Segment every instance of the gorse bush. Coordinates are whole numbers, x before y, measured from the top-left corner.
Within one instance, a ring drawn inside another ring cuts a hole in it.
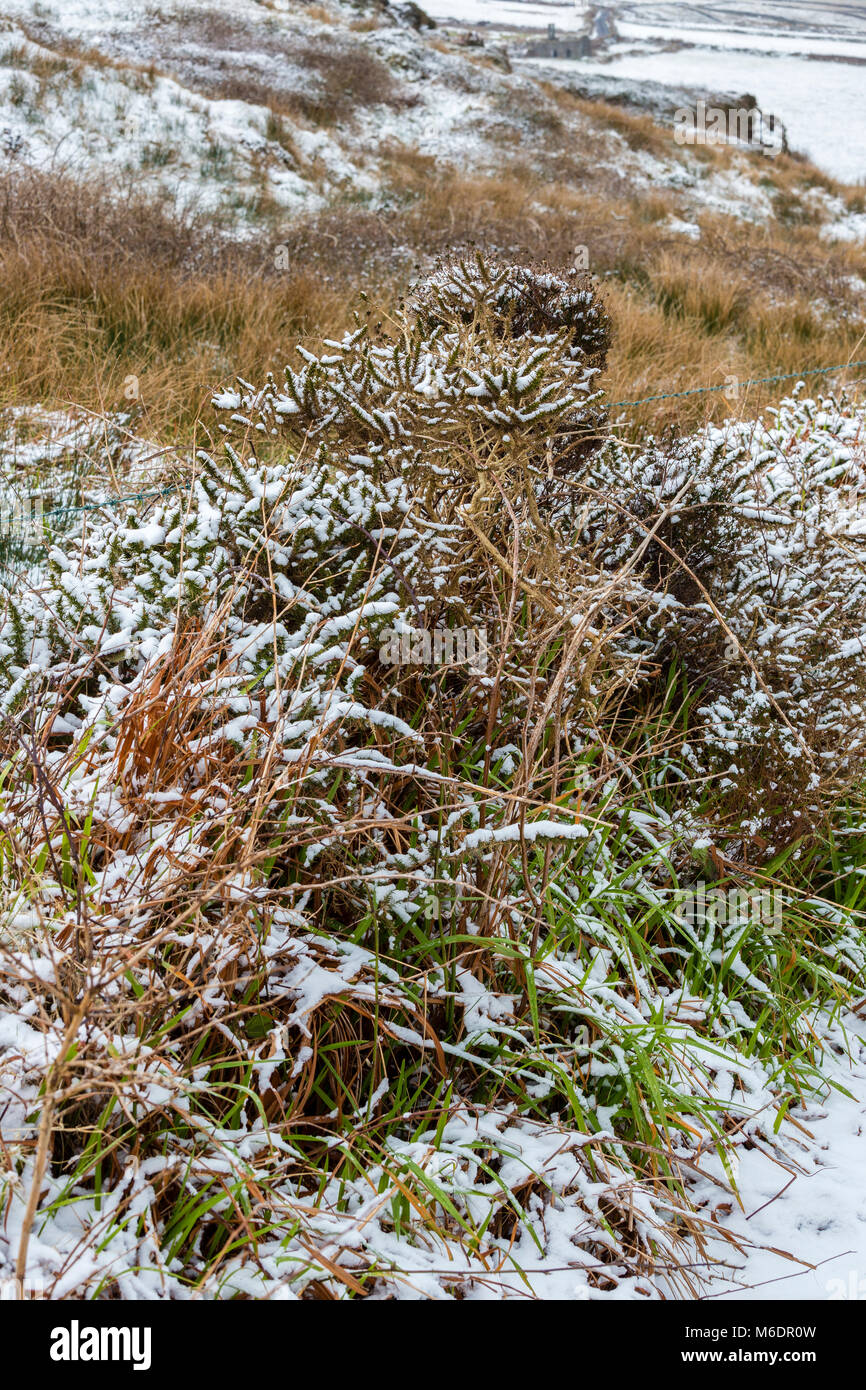
[[[857,499],[865,494],[863,417],[849,405],[794,399],[784,402],[770,428],[739,424],[708,431],[704,441],[683,441],[665,449],[653,445],[639,456],[612,442],[594,461],[585,487],[593,502],[581,538],[598,545],[606,567],[615,573],[648,540],[641,576],[646,618],[633,625],[629,646],[650,673],[680,665],[697,700],[680,753],[695,775],[714,778],[716,813],[734,836],[741,832],[745,852],[757,857],[816,824],[845,787],[862,778],[866,706],[866,546]]]
[[[330,347],[335,351],[320,359],[304,351],[305,366],[298,373],[287,367],[284,387],[270,378],[262,390],[224,393],[215,404],[234,413],[234,421],[264,435],[282,428],[296,444],[304,437],[345,457],[354,445],[369,449],[369,468],[374,477],[412,473],[413,485],[431,480],[426,502],[438,494],[447,506],[489,498],[500,508],[494,479],[521,479],[520,502],[534,507],[534,468],[550,473],[551,449],[574,448],[601,424],[600,393],[592,384],[604,365],[610,332],[605,312],[587,283],[571,287],[551,275],[479,260],[455,264],[417,287],[400,336],[375,342],[365,326]]]
[[[519,1290],[690,1296],[711,1273],[726,1232],[704,1201],[703,1178],[728,1184],[737,1144],[784,1145],[784,1115],[820,1083],[821,1011],[841,1008],[864,965],[852,836],[819,895],[801,834],[799,882],[785,879],[784,953],[769,919],[749,911],[742,843],[765,858],[805,820],[826,819],[861,763],[853,732],[863,673],[854,648],[864,624],[858,532],[839,501],[858,480],[861,415],[846,403],[785,402],[772,429],[736,427],[636,454],[609,436],[599,384],[609,327],[592,285],[478,259],[446,265],[417,289],[387,332],[362,326],[258,388],[244,381],[215,395],[226,452],[199,453],[183,493],[89,514],[53,543],[41,582],[6,594],[0,651],[6,766],[0,823],[6,947],[0,983],[4,1009],[20,1017],[19,1041],[3,1063],[22,1135],[7,1188],[9,1259],[49,1273],[57,1293],[355,1296],[498,1296]],[[739,908],[698,918],[681,908],[697,878],[727,868],[744,890]],[[425,633],[482,633],[471,662],[393,661]]]

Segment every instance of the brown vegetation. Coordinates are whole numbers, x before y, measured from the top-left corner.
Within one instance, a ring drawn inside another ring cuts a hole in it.
[[[8,173],[0,185],[0,345],[5,401],[77,402],[96,409],[119,406],[127,377],[136,377],[150,429],[189,425],[213,382],[234,368],[249,377],[281,368],[297,341],[315,342],[349,320],[360,288],[377,316],[390,312],[415,265],[466,247],[495,248],[499,254],[568,269],[583,246],[591,273],[600,280],[616,332],[605,384],[613,401],[654,396],[845,362],[863,357],[865,253],[856,243],[823,241],[816,199],[833,193],[856,211],[856,194],[788,155],[761,166],[761,184],[778,215],[762,222],[691,209],[684,194],[660,186],[637,190],[602,161],[606,121],[643,149],[669,137],[648,118],[548,89],[548,107],[587,116],[587,139],[567,153],[552,127],[550,142],[559,152],[542,165],[511,154],[494,173],[461,172],[411,146],[394,143],[380,151],[384,195],[375,209],[360,194],[340,193],[317,213],[289,220],[270,195],[265,172],[251,217],[260,234],[239,244],[219,222],[107,185],[78,185],[56,175]],[[634,413],[637,424],[692,426],[732,411],[731,401],[701,395],[647,405]],[[267,134],[302,168],[287,116],[272,93]],[[773,384],[741,392],[739,408],[757,411],[779,393]],[[389,99],[372,68],[362,71],[352,67],[370,101]],[[331,53],[327,81],[353,91],[338,53]],[[691,220],[698,235],[684,236],[673,219]],[[715,149],[711,160],[722,169],[732,152]]]

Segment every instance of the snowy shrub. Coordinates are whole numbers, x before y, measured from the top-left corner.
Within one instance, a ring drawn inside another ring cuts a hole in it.
[[[695,923],[677,910],[678,895],[737,834],[755,836],[797,782],[825,812],[856,760],[862,618],[861,524],[837,504],[859,477],[860,414],[846,404],[785,401],[771,429],[738,426],[636,456],[606,435],[598,377],[607,345],[607,321],[589,286],[478,260],[446,266],[418,288],[391,333],[356,330],[259,388],[245,382],[217,394],[226,452],[199,454],[183,493],[82,515],[74,533],[55,542],[39,582],[5,594],[0,639],[0,694],[7,773],[0,787],[0,885],[7,950],[0,971],[0,1019],[21,1019],[1,1073],[16,1097],[13,1122],[31,1139],[36,1115],[53,1136],[46,1167],[22,1148],[9,1182],[7,1227],[26,1245],[31,1184],[59,1259],[33,1234],[32,1262],[67,1293],[110,1281],[123,1296],[256,1293],[445,1293],[514,1292],[529,1262],[543,1282],[565,1268],[569,1293],[695,1291],[687,1272],[725,1232],[692,1199],[684,1173],[739,1144],[772,1141],[772,1119],[813,1085],[814,1017],[791,1000],[768,924],[738,913]],[[813,999],[840,999],[865,966],[862,943],[845,908],[788,908],[785,944]],[[405,636],[483,629],[486,664],[394,663]],[[689,685],[685,722],[664,703],[676,672]],[[238,1221],[256,1229],[256,1248],[235,1246]]]
[[[845,786],[861,777],[866,738],[866,539],[862,507],[849,504],[864,493],[866,437],[861,412],[832,398],[819,403],[797,397],[782,403],[772,425],[733,424],[708,430],[703,440],[684,440],[665,449],[651,444],[638,458],[614,442],[593,459],[586,486],[593,503],[582,529],[583,540],[597,544],[604,566],[615,574],[646,543],[639,572],[645,590],[643,616],[630,626],[629,647],[649,669],[681,667],[696,701],[682,755],[696,776],[712,774],[722,814],[741,818],[745,842],[779,845],[817,822]]]
[[[244,384],[215,398],[217,406],[232,413],[234,424],[267,436],[281,430],[293,441],[336,452],[335,462],[351,461],[354,450],[374,477],[404,476],[432,509],[453,519],[453,507],[467,502],[475,511],[485,503],[497,513],[502,505],[496,482],[520,486],[519,502],[535,523],[539,480],[551,475],[590,436],[596,435],[603,416],[596,379],[604,363],[608,339],[607,317],[587,284],[572,288],[549,274],[487,263],[479,259],[447,267],[417,288],[400,336],[374,339],[362,325],[318,359],[304,350],[305,365],[298,371],[287,367],[284,387],[271,378],[260,391]]]

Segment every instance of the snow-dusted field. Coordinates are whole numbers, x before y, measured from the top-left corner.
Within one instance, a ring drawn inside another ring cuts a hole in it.
[[[623,54],[595,67],[624,78],[748,92],[755,95],[764,114],[780,118],[786,127],[791,148],[802,152],[841,181],[853,183],[866,179],[866,70],[862,65],[831,61],[824,62],[782,53],[771,56],[753,51],[731,51],[726,45],[721,51],[708,47],[690,47],[674,52]],[[774,40],[767,38],[768,47]]]
[[[578,0],[431,0],[423,7],[430,16],[446,24],[451,19],[470,24],[539,28],[553,22],[561,30],[580,30],[585,26],[588,8]]]
[[[650,0],[615,0],[603,9],[614,16],[617,33],[601,50],[576,64],[580,70],[633,80],[754,94],[764,113],[781,119],[787,128],[790,144],[844,182],[866,181],[866,6],[746,4],[735,1],[718,6],[697,6],[676,0],[661,5]],[[517,0],[432,0],[427,9],[439,19],[454,18],[473,24],[524,26],[537,29],[554,22],[559,30],[583,29],[593,16],[583,4],[521,2]]]
[[[263,185],[273,206],[295,216],[316,211],[335,198],[364,198],[374,205],[383,197],[382,151],[402,145],[466,171],[498,167],[505,136],[513,147],[532,146],[532,132],[519,114],[534,104],[537,79],[561,72],[619,76],[618,63],[564,64],[520,59],[523,35],[512,27],[490,33],[487,48],[495,51],[503,38],[512,57],[511,72],[473,64],[474,51],[454,43],[445,53],[406,26],[363,35],[363,49],[395,73],[404,99],[389,106],[357,106],[351,117],[324,124],[289,119],[282,144],[269,122],[268,96],[316,92],[317,73],[292,59],[292,49],[310,38],[322,48],[345,35],[286,2],[279,21],[249,0],[233,0],[230,11],[238,42],[221,49],[207,0],[164,6],[151,26],[116,0],[80,0],[64,8],[42,6],[36,21],[26,0],[0,0],[0,58],[0,161],[86,178],[94,174],[137,185],[230,222],[237,236],[259,236],[258,197]],[[665,186],[688,198],[682,210],[689,225],[699,209],[732,212],[750,221],[767,219],[773,210],[754,163],[698,175],[671,138],[669,156],[631,149],[615,132],[605,131],[606,150],[595,153],[597,170],[628,180],[635,189]],[[462,18],[489,12],[492,25],[522,20],[538,27],[551,13],[556,23],[582,24],[584,11],[569,4],[526,4],[513,0],[433,0],[434,13],[456,8]],[[56,60],[57,45],[65,40],[83,50],[80,71],[62,71],[47,82],[33,69]],[[829,203],[820,210],[840,236],[860,235],[845,208]],[[282,47],[272,26],[286,26]],[[622,63],[656,61],[649,53]],[[681,100],[695,99],[682,87]]]

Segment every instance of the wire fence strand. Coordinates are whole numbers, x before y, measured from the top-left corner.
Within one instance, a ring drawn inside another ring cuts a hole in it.
[[[39,514],[42,519],[98,511],[105,508],[167,496],[184,490],[187,484],[178,484],[160,489],[113,498],[109,497],[102,501],[44,509]],[[774,375],[761,378],[752,378],[737,383],[738,389],[758,385],[775,383],[843,372],[856,368],[866,368],[866,359],[836,365]],[[654,402],[715,393],[728,389],[729,382],[716,385],[689,389],[684,391],[657,394],[638,399],[610,402],[608,408],[612,410],[628,407],[635,407]]]

